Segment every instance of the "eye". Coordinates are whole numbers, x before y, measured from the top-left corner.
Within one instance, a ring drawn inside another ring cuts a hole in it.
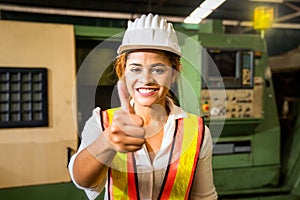
[[[156,68],[152,68],[151,72],[154,73],[159,74],[163,74],[166,70],[164,68],[160,68],[154,67]]]
[[[129,70],[134,73],[138,73],[142,71],[139,67],[133,67]]]

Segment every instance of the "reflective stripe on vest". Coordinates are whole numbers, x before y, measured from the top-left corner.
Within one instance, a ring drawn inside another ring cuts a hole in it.
[[[181,118],[176,121],[176,127],[174,133],[170,155],[168,165],[158,199],[188,199],[189,197],[197,165],[203,139],[204,133],[204,126],[203,119],[189,113],[187,118]],[[116,157],[115,157],[109,170],[108,187],[109,198],[118,200],[121,199],[127,200],[135,199],[139,199],[138,182],[135,162],[134,153],[117,153]],[[119,108],[111,109],[102,112],[102,124],[104,129],[108,127],[111,123],[113,118],[113,112]],[[179,158],[175,156],[180,154]]]

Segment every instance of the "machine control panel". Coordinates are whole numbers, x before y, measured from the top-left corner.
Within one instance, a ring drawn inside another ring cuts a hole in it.
[[[262,94],[263,82],[261,77],[254,77],[254,50],[250,49],[237,49],[207,48],[207,54],[204,50],[203,56],[202,75],[201,105],[201,110],[202,116],[216,118],[262,118]]]
[[[254,98],[259,94],[255,94],[260,90],[246,89],[228,89],[224,90],[214,89],[203,89],[201,92],[201,108],[202,116],[217,118],[217,117],[234,118],[260,118],[262,113],[257,111],[262,110],[260,100],[261,102],[261,98]]]

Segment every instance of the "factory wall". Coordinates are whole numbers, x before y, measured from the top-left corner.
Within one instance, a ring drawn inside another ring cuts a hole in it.
[[[8,21],[2,20],[0,23],[0,67],[4,67],[13,68],[18,67],[23,68],[46,68],[48,76],[47,78],[48,102],[48,125],[41,127],[22,127],[0,128],[0,155],[1,159],[0,164],[0,188],[62,182],[69,181],[70,179],[67,168],[69,154],[71,149],[77,150],[77,137],[76,122],[73,116],[73,92],[75,80],[75,50],[73,26],[69,25],[59,25],[55,24]]]

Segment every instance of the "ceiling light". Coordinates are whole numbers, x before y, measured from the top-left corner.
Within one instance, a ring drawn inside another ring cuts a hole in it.
[[[194,24],[198,24],[203,20],[200,18],[196,19],[189,16],[184,19],[184,23]]]
[[[202,8],[211,9],[213,10],[220,6],[221,4],[225,2],[225,0],[207,0],[203,2],[200,6]]]
[[[212,13],[212,10],[211,9],[207,9],[198,7],[190,14],[190,17],[195,18],[195,19],[198,18],[202,19],[205,18]]]
[[[223,3],[227,0],[206,0],[202,2],[203,3],[198,6],[189,16],[185,18],[184,23],[199,23],[205,18],[209,15],[217,8]]]

